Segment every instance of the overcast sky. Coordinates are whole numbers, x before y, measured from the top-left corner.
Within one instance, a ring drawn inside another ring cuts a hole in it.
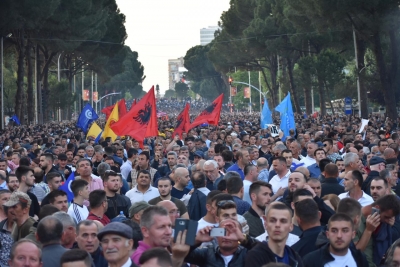
[[[139,52],[139,61],[143,64],[145,72],[146,78],[143,84],[144,90],[147,91],[154,85],[159,84],[162,92],[168,89],[168,59],[174,59],[185,55],[187,50],[192,47],[200,44],[200,29],[210,26],[216,26],[223,11],[229,10],[229,0],[116,0],[121,12],[125,14],[126,18],[126,28],[128,37],[125,43],[134,51]]]

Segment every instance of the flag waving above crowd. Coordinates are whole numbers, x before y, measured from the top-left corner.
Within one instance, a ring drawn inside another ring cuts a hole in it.
[[[191,123],[190,128],[190,129],[202,124],[206,123],[212,125],[218,125],[223,101],[223,94],[222,94],[214,100],[207,108],[203,110],[197,118]]]
[[[76,126],[80,128],[86,133],[89,126],[90,123],[98,119],[98,115],[97,114],[94,110],[92,106],[89,103],[84,106],[84,107],[78,118]]]
[[[182,134],[183,132],[187,132],[190,128],[190,120],[189,111],[190,107],[189,103],[187,103],[183,111],[178,115],[176,120],[177,120],[176,126],[174,132],[174,137],[177,133],[182,139]]]
[[[143,141],[145,137],[158,136],[158,125],[157,118],[155,97],[154,90],[154,85],[150,90],[136,105],[132,107],[128,113],[117,122],[111,125],[111,129],[118,135],[122,136],[127,134],[136,140]]]

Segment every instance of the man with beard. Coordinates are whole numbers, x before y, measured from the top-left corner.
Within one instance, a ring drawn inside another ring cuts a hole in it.
[[[48,194],[42,199],[41,206],[43,206],[47,204],[50,204],[48,199],[48,195],[53,191],[58,189],[62,184],[62,178],[60,174],[61,173],[54,172],[53,173],[49,173],[47,178],[48,186],[50,190],[49,194]]]
[[[30,168],[26,166],[21,166],[16,169],[15,173],[19,182],[19,184],[18,191],[27,194],[32,201],[31,206],[30,204],[29,216],[34,217],[35,215],[39,217],[40,207],[37,197],[34,194],[30,192],[30,189],[34,186],[35,178],[33,174],[33,169]]]
[[[237,162],[227,169],[227,172],[231,171],[235,171],[239,173],[243,181],[244,177],[245,179],[244,170],[245,166],[249,164],[250,159],[250,155],[249,154],[248,149],[243,148],[236,152],[236,158]]]
[[[105,211],[105,215],[111,220],[120,214],[121,210],[128,219],[129,213],[129,209],[131,205],[131,202],[129,198],[123,195],[117,193],[120,188],[120,178],[118,174],[113,171],[106,171],[103,177],[104,189],[106,193],[108,204],[108,208],[106,213]]]
[[[47,182],[47,174],[51,172],[57,172],[57,170],[53,164],[54,159],[52,154],[47,153],[40,156],[40,161],[39,165],[42,170],[44,171],[44,175],[43,180],[45,182]]]
[[[379,198],[385,195],[390,194],[390,190],[389,189],[387,180],[380,177],[376,177],[371,181],[370,186],[370,188],[371,196],[375,202],[378,198]]]
[[[32,201],[27,194],[20,191],[16,191],[11,194],[10,198],[7,202],[3,204],[8,210],[15,223],[11,234],[15,242],[25,237],[29,234],[31,228],[35,222],[33,218],[29,216],[29,212]]]
[[[250,197],[252,201],[251,207],[243,216],[246,220],[249,226],[250,230],[249,235],[253,237],[257,237],[265,232],[262,216],[265,214],[265,210],[271,201],[272,189],[271,185],[263,181],[255,181],[250,185],[249,192]]]
[[[354,223],[348,215],[339,213],[332,216],[328,224],[328,230],[326,231],[326,235],[330,242],[319,249],[308,254],[304,258],[304,265],[309,267],[340,266],[368,266],[368,263],[363,253],[350,245],[355,235]]]
[[[162,201],[168,200],[174,203],[178,208],[180,214],[180,218],[189,219],[187,209],[184,203],[180,200],[176,198],[171,196],[171,192],[172,188],[171,181],[168,177],[163,177],[158,180],[158,189],[160,196],[153,198],[147,202],[151,205],[158,205],[156,204]]]

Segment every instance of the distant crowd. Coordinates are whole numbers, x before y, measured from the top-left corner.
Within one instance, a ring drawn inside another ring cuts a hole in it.
[[[8,126],[0,134],[0,266],[88,267],[169,266],[247,267],[264,266],[308,266],[313,267],[400,266],[400,198],[399,169],[400,123],[379,115],[371,115],[365,125],[359,117],[341,115],[313,116],[296,115],[296,128],[287,136],[280,130],[278,117],[274,118],[274,128],[261,129],[259,114],[229,113],[226,104],[218,126],[209,125],[192,129],[181,136],[173,134],[177,116],[185,106],[186,101],[158,100],[158,110],[168,113],[168,117],[159,120],[159,136],[146,139],[143,145],[127,136],[112,140],[108,136],[96,142],[76,127],[74,121],[25,126]],[[191,110],[200,113],[209,104],[202,101],[191,101]]]

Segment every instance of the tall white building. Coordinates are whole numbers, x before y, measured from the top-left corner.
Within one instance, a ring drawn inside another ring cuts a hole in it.
[[[181,57],[177,59],[169,59],[168,62],[168,69],[169,85],[169,89],[175,90],[175,84],[179,82],[180,81],[183,74],[183,73],[187,71],[184,67],[184,61],[183,57]]]
[[[219,30],[221,28],[217,26],[209,26],[209,27],[201,29],[200,30],[200,44],[202,45],[206,45],[210,43],[214,38],[214,35],[215,31]]]

